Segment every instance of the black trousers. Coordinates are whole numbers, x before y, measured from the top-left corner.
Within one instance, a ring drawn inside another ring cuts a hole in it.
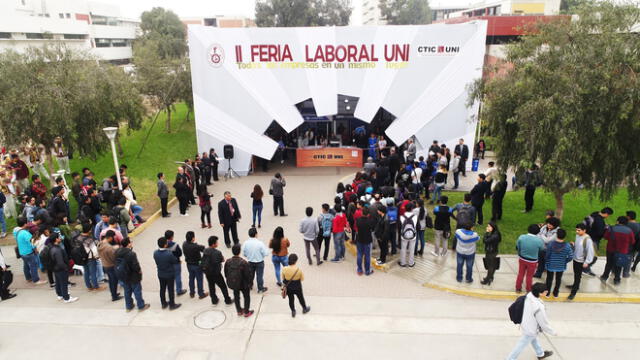
[[[304,310],[307,306],[304,297],[302,288],[295,290],[287,289],[287,294],[289,302],[289,306],[292,311],[295,311],[295,297],[297,297],[299,302]]]
[[[467,159],[465,158],[461,158],[460,161],[459,165],[459,169],[463,176],[466,176],[466,165]]]
[[[613,269],[614,277],[614,281],[620,281],[621,279],[621,275],[622,267],[616,265],[615,253],[613,252],[607,252],[606,257],[606,262],[604,270],[602,277],[608,279],[609,275]]]
[[[485,257],[487,264],[487,274],[486,279],[490,281],[493,281],[495,272],[497,267],[497,253],[487,253]]]
[[[214,181],[219,181],[218,174],[218,164],[217,162],[213,164],[212,169],[212,176]]]
[[[13,279],[10,275],[5,276],[5,271],[3,271],[0,267],[0,299],[5,299],[10,295],[9,288],[13,280]]]
[[[219,301],[219,299],[216,294],[216,285],[219,287],[226,302],[228,302],[232,299],[229,296],[228,289],[226,285],[225,281],[221,274],[215,274],[207,273],[206,276],[209,288],[209,292],[211,299],[212,303],[215,304]]]
[[[168,203],[168,198],[160,198],[161,210],[161,215],[164,216],[168,215],[167,205]]]
[[[224,240],[226,245],[231,245],[231,240],[229,235],[229,231],[231,231],[232,238],[234,244],[238,244],[239,240],[237,232],[237,224],[235,221],[231,224],[224,224],[223,229],[224,236]]]
[[[248,289],[244,289],[240,290],[236,289],[233,289],[234,299],[235,306],[238,313],[244,313],[250,310],[250,290]],[[244,308],[240,307],[240,295],[241,293],[244,299]]]
[[[205,184],[207,185],[211,185],[212,169],[210,166],[206,166],[204,169],[204,174]]]
[[[578,262],[574,260],[573,259],[573,264],[574,280],[571,292],[571,294],[575,295],[578,292],[581,281],[583,269],[583,263]]]
[[[330,245],[330,242],[331,236],[327,237],[321,236],[318,239],[318,251],[321,253],[323,243],[324,243],[324,247],[323,260],[326,261],[328,257]]]
[[[546,251],[544,250],[540,250],[538,256],[538,263],[536,271],[534,275],[534,277],[541,277],[545,270],[546,256]]]
[[[186,213],[186,212],[189,202],[188,198],[179,198],[179,210],[181,215],[187,214]]]
[[[204,224],[205,224],[205,219],[207,220],[206,224],[211,225],[211,210],[207,212],[204,212],[201,207],[201,223]]]
[[[526,187],[524,196],[525,204],[525,211],[531,211],[533,207],[534,203],[534,197],[536,189],[535,187],[529,187]]]
[[[503,198],[499,198],[495,197],[492,200],[492,216],[491,221],[501,220],[502,216],[503,204]]]
[[[476,216],[478,226],[483,224],[483,204],[478,204],[476,205],[472,205],[476,210]]]
[[[273,209],[275,216],[279,215],[283,216],[285,214],[284,209],[284,207],[283,196],[273,196]]]
[[[380,259],[382,262],[386,262],[386,258],[388,254],[389,247],[389,243],[388,238],[391,235],[385,234],[378,240],[378,241],[380,248]]]
[[[171,305],[175,305],[175,290],[174,292],[175,277],[171,278],[159,278],[160,288],[160,298],[162,306]],[[166,297],[167,291],[169,298],[169,302],[167,302]]]
[[[555,275],[555,285],[553,288],[553,294],[556,298],[557,297],[559,293],[559,289],[561,284],[561,280],[563,275],[563,272],[555,272],[547,271],[546,285],[548,290],[551,291],[551,287],[553,283],[553,279]]]

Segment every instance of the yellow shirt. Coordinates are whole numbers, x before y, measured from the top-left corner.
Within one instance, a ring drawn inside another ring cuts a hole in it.
[[[295,265],[290,265],[292,266],[288,266],[284,267],[282,271],[283,279],[289,281],[294,280],[298,280],[303,281],[304,279],[304,275],[302,271]],[[294,275],[295,272],[295,277]]]

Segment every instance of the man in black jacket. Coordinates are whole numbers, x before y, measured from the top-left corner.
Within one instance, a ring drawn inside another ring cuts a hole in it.
[[[68,219],[67,218],[68,212],[66,202],[63,198],[64,191],[64,187],[60,186],[55,186],[51,191],[53,196],[48,207],[48,211],[53,218],[54,224],[59,225],[66,224]]]
[[[583,222],[587,228],[587,233],[591,238],[595,246],[596,253],[594,257],[592,262],[589,264],[588,268],[583,271],[584,273],[593,276],[597,275],[591,270],[591,266],[597,261],[597,252],[599,249],[599,244],[604,235],[606,231],[607,225],[605,221],[609,216],[613,214],[613,210],[609,207],[605,207],[599,212],[594,212],[585,218]]]
[[[253,282],[253,274],[247,261],[240,257],[241,248],[240,244],[234,244],[232,248],[233,257],[225,262],[224,271],[228,287],[232,289],[234,293],[234,300],[238,316],[250,317],[255,312],[250,309],[250,288]],[[244,307],[240,307],[240,296],[241,292],[244,299]]]
[[[395,147],[390,148],[389,163],[389,185],[393,186],[397,173],[399,170],[401,165],[401,161],[402,161]]]
[[[157,274],[160,285],[160,298],[163,310],[169,307],[170,311],[176,309],[182,305],[180,304],[176,304],[175,301],[174,285],[176,273],[175,275],[174,265],[179,263],[178,259],[172,254],[168,247],[168,243],[166,237],[160,237],[157,242],[158,248],[153,255],[157,268]],[[167,302],[165,294],[168,292],[169,297],[169,301]]]
[[[462,174],[465,178],[466,176],[466,161],[468,160],[469,156],[469,151],[468,146],[464,143],[464,139],[459,139],[459,144],[454,148],[454,152],[458,152],[460,155],[459,170]]]
[[[492,216],[491,220],[494,221],[501,220],[502,216],[503,199],[506,193],[507,188],[508,184],[507,183],[505,174],[500,174],[499,179],[495,185],[492,194]]]
[[[237,233],[237,223],[241,217],[240,211],[236,199],[232,198],[230,191],[224,191],[224,198],[218,204],[218,214],[220,225],[223,229],[225,243],[227,248],[231,247],[231,241],[229,235],[229,230],[231,232],[234,244],[239,244],[239,239]]]
[[[141,279],[142,281],[142,273],[140,265],[138,261],[136,253],[132,249],[133,245],[128,237],[127,237],[122,240],[120,248],[115,252],[116,260],[116,273],[118,274],[119,280],[123,283],[125,302],[125,307],[128,312],[134,309],[134,305],[132,295],[135,297],[139,312],[149,309],[150,305],[145,303],[142,294]],[[123,270],[122,272],[118,272],[119,268]]]
[[[197,284],[199,299],[203,299],[209,295],[203,290],[203,273],[200,265],[201,259],[201,254],[205,248],[204,246],[196,243],[195,235],[193,231],[188,231],[186,234],[186,240],[183,244],[183,250],[189,275],[189,291],[191,299],[195,297],[195,286],[194,282],[197,281]]]
[[[211,299],[213,305],[218,305],[219,299],[216,294],[215,286],[217,285],[220,289],[225,300],[225,304],[229,305],[233,303],[233,299],[229,297],[228,291],[222,272],[222,264],[225,260],[222,252],[217,249],[218,245],[218,236],[209,236],[208,243],[209,247],[204,250],[202,261],[202,267],[205,273],[209,287],[209,292]]]
[[[50,260],[55,279],[55,288],[58,300],[67,303],[71,303],[77,301],[78,297],[70,297],[68,290],[69,280],[68,282],[69,270],[69,259],[67,253],[60,245],[62,240],[58,234],[54,234],[50,240],[53,241],[53,245],[50,250]]]
[[[470,193],[471,195],[471,202],[472,206],[476,209],[477,217],[477,222],[480,226],[483,222],[483,212],[482,208],[486,197],[490,196],[490,186],[486,179],[485,174],[479,174],[478,176],[477,183],[472,189]]]

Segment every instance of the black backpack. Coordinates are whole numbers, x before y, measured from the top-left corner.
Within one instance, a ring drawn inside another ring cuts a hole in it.
[[[43,266],[46,270],[50,270],[51,268],[50,246],[45,246],[39,254],[39,257],[41,262]]]
[[[74,246],[71,252],[71,257],[76,265],[80,265],[84,266],[87,263],[89,255],[82,244],[81,244]]]
[[[116,206],[112,208],[111,212],[111,216],[116,220],[117,224],[120,224],[121,222],[120,212],[122,209],[122,207],[118,206]]]
[[[414,220],[414,216],[412,213],[409,217],[409,215],[405,215],[405,219],[402,224],[401,233],[402,238],[409,240],[415,239],[417,234],[416,227]]]
[[[515,324],[521,324],[523,315],[524,307],[525,303],[526,295],[518,297],[509,307],[508,310],[511,321]]]
[[[115,270],[116,276],[119,280],[124,281],[128,280],[129,272],[128,266],[127,264],[124,258],[125,257],[117,257],[116,260]]]
[[[474,221],[474,219],[472,219],[472,206],[466,206],[466,205],[461,207],[458,211],[456,215],[456,221],[458,225],[458,227],[463,227],[466,225],[473,225]]]

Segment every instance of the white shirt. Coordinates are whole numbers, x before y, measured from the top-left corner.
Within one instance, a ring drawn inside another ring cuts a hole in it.
[[[412,180],[413,183],[416,184],[420,183],[420,179],[423,171],[420,167],[417,167],[411,172]]]
[[[549,325],[544,305],[542,301],[529,292],[526,296],[521,326],[522,334],[526,336],[537,336],[539,332],[544,332],[551,335],[556,335],[556,333]]]

